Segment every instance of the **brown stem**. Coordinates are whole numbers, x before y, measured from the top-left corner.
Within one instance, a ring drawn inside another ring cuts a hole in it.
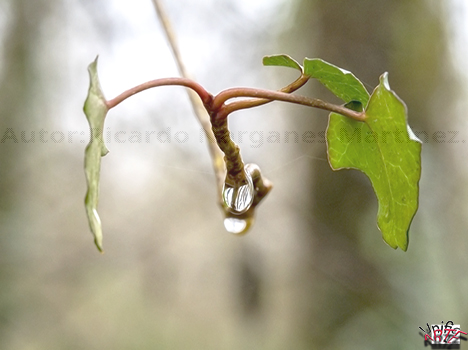
[[[240,149],[231,138],[228,127],[227,118],[223,119],[216,118],[216,114],[213,114],[211,121],[212,123],[212,129],[218,145],[221,150],[224,154],[224,159],[226,166],[226,170],[227,170],[225,182],[226,182],[233,186],[244,184],[246,182],[244,170],[244,165],[240,153]]]
[[[263,105],[271,102],[274,100],[264,99],[253,99],[251,100],[247,100],[235,102],[232,102],[230,105],[229,113],[231,113],[238,110],[251,108]],[[302,74],[297,80],[291,83],[285,87],[279,90],[280,91],[286,93],[291,93],[297,90],[306,84],[310,77]]]
[[[110,109],[116,106],[128,98],[138,93],[154,87],[175,85],[180,86],[184,86],[193,90],[201,99],[204,105],[207,106],[211,105],[213,97],[210,93],[205,90],[201,85],[190,79],[184,78],[180,78],[176,77],[174,78],[165,78],[153,80],[144,83],[127,90],[119,95],[113,99],[106,102],[108,109]]]
[[[366,117],[364,112],[357,112],[340,105],[335,105],[321,100],[298,95],[294,95],[283,92],[250,88],[233,88],[222,91],[214,97],[212,104],[214,110],[218,109],[222,112],[217,115],[218,118],[225,118],[236,109],[235,103],[225,105],[226,101],[232,98],[243,97],[248,97],[261,98],[271,100],[275,100],[293,103],[317,108],[341,114],[342,115],[358,121],[364,121]]]
[[[307,76],[301,75],[297,80],[278,91],[249,88],[232,88],[223,91],[214,97],[199,84],[189,78],[167,78],[152,80],[134,87],[122,93],[113,99],[106,102],[107,108],[111,109],[135,94],[154,87],[175,85],[187,87],[195,92],[200,98],[204,107],[210,116],[211,128],[219,148],[224,154],[224,162],[227,170],[225,179],[225,183],[236,187],[246,183],[245,169],[239,148],[231,138],[228,126],[227,116],[237,110],[259,106],[275,100],[293,103],[317,108],[340,114],[358,121],[364,121],[366,117],[365,112],[357,112],[343,106],[335,105],[321,100],[290,94],[304,85],[309,80]],[[254,205],[243,215],[250,225],[253,221],[255,207],[266,195],[271,189],[272,185],[267,179],[263,178],[257,166],[251,166],[250,171],[254,181],[255,190]],[[228,100],[240,97],[245,97],[251,99],[225,104]],[[220,165],[216,162],[215,169],[221,169]],[[232,215],[224,208],[227,216]],[[217,176],[222,174],[217,172]]]
[[[218,111],[212,104],[211,116],[212,129],[216,138],[218,145],[225,155],[225,162],[227,170],[226,178],[226,182],[236,186],[245,182],[244,165],[239,148],[230,137],[227,119],[227,115],[237,110],[255,107],[271,102],[272,100],[260,98],[246,101],[234,102],[229,105],[229,110],[226,114],[226,106],[222,104]],[[290,93],[302,87],[310,78],[302,74],[299,78],[287,86],[281,89],[281,92]],[[259,170],[254,174],[261,185],[258,191],[256,191],[255,200],[259,202],[264,197],[271,187],[266,188],[263,184]]]

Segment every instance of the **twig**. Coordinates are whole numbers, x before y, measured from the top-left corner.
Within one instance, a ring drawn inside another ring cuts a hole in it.
[[[212,160],[212,165],[214,170],[217,183],[218,194],[221,194],[222,187],[224,180],[225,170],[222,152],[212,140],[214,140],[214,136],[211,127],[210,119],[203,105],[194,92],[189,90],[188,92],[193,110],[204,131]],[[174,33],[168,17],[162,5],[160,0],[153,0],[154,6],[165,33],[173,54],[178,70],[182,77],[190,79],[190,75],[183,63]]]
[[[264,99],[252,99],[248,100],[241,101],[230,103],[229,113],[243,109],[251,108],[263,105],[271,102],[274,100]],[[310,77],[303,74],[295,81],[291,83],[278,91],[286,93],[291,93],[297,90],[306,84]]]
[[[357,112],[340,105],[335,105],[318,99],[305,97],[300,95],[295,95],[279,91],[265,90],[261,89],[241,87],[242,88],[233,88],[225,90],[215,96],[211,107],[215,110],[221,110],[222,112],[218,113],[218,118],[223,118],[238,109],[235,102],[230,104],[225,104],[226,101],[232,98],[243,97],[250,97],[267,99],[269,101],[275,100],[303,105],[317,108],[341,114],[342,115],[358,121],[364,121],[366,116],[364,112]]]
[[[268,90],[244,87],[227,89],[221,92],[214,97],[199,84],[189,78],[165,78],[153,80],[143,83],[123,92],[112,100],[107,101],[107,107],[111,109],[135,94],[155,87],[166,86],[183,86],[191,89],[195,96],[198,96],[197,103],[201,104],[206,111],[210,111],[216,120],[224,119],[229,114],[238,109],[241,102],[244,109],[246,105],[254,106],[273,101],[279,101],[288,102],[321,109],[337,113],[358,121],[365,121],[366,116],[364,112],[357,112],[346,107],[329,103],[318,99],[305,97],[300,95],[295,95],[279,91]],[[225,104],[230,98],[247,97],[256,98],[256,100],[250,100]]]
[[[153,80],[143,83],[125,91],[113,99],[106,102],[108,108],[110,109],[116,106],[128,98],[138,93],[155,87],[176,85],[179,86],[183,86],[187,87],[191,89],[195,96],[199,96],[200,99],[197,99],[198,103],[206,105],[211,105],[212,99],[213,99],[212,95],[205,90],[201,85],[190,79],[184,78],[180,78],[176,77],[174,78],[165,78]]]

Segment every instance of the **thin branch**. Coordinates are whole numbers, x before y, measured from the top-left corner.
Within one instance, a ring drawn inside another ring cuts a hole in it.
[[[153,4],[154,6],[170,46],[178,69],[180,74],[186,78],[190,78],[189,74],[183,62],[180,52],[178,48],[177,41],[173,29],[168,16],[162,5],[161,0],[153,0]]]
[[[217,188],[220,195],[224,179],[225,171],[224,165],[223,155],[215,143],[211,142],[214,138],[213,132],[211,128],[210,118],[204,106],[192,91],[188,91],[192,107],[196,116],[204,130],[212,160],[212,164],[217,181]],[[191,77],[183,63],[174,33],[168,17],[162,5],[160,0],[153,0],[154,6],[165,33],[173,54],[178,70],[182,77],[189,79],[191,79]]]
[[[229,109],[230,113],[243,109],[251,108],[263,105],[271,102],[274,100],[262,99],[250,99],[252,100],[247,100],[235,102],[231,102]],[[310,77],[305,75],[301,74],[301,76],[295,81],[291,83],[285,87],[279,90],[280,91],[286,93],[291,93],[297,90],[306,84]]]
[[[321,100],[298,95],[293,95],[285,92],[252,88],[233,88],[222,91],[214,97],[199,84],[190,79],[174,77],[176,78],[165,78],[153,80],[144,83],[127,90],[111,100],[107,101],[107,107],[110,109],[116,106],[128,98],[138,93],[155,87],[166,86],[183,86],[189,88],[197,94],[206,108],[213,111],[218,111],[216,119],[224,118],[234,111],[239,109],[239,102],[235,102],[225,105],[226,101],[233,98],[244,97],[258,98],[263,100],[240,101],[246,103],[241,107],[244,108],[249,103],[256,104],[262,104],[274,100],[293,103],[317,108],[337,113],[358,121],[364,121],[366,116],[364,112],[358,112],[339,105],[335,105]]]
[[[231,98],[243,97],[264,98],[262,99],[274,100],[293,103],[317,108],[341,114],[342,115],[358,121],[364,121],[366,118],[365,113],[361,112],[357,112],[340,105],[335,105],[321,100],[298,95],[294,95],[278,91],[266,90],[251,88],[233,88],[222,91],[214,97],[212,105],[213,110],[219,109],[220,111],[217,116],[219,118],[224,118],[236,109],[235,103],[225,105],[224,103]],[[233,110],[230,106],[234,106]]]
[[[189,88],[195,92],[200,98],[204,105],[210,105],[212,100],[212,95],[208,92],[199,84],[189,79],[175,77],[177,78],[165,78],[153,80],[144,83],[136,86],[130,89],[125,91],[113,99],[106,102],[108,109],[110,109],[116,106],[128,98],[138,93],[154,87],[177,85],[178,86],[183,86]]]

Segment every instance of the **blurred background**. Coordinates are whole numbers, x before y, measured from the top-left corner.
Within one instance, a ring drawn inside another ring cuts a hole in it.
[[[360,171],[330,171],[323,137],[328,113],[277,103],[233,114],[230,119],[233,138],[239,143],[245,161],[257,163],[276,186],[258,210],[256,224],[247,236],[237,238],[224,230],[208,149],[183,87],[158,88],[131,98],[109,113],[104,134],[110,153],[103,159],[99,208],[104,230],[104,256],[95,249],[84,211],[85,180],[82,163],[89,132],[82,108],[88,87],[87,65],[99,54],[99,72],[103,89],[108,98],[144,81],[178,74],[151,1],[87,0],[0,0],[0,345],[1,349],[332,349],[416,349],[424,347],[421,327],[451,320],[468,331],[467,157],[468,63],[468,4],[463,0],[364,0],[351,2],[343,0],[181,0],[164,2],[189,71],[212,93],[237,85],[277,89],[296,79],[296,72],[283,68],[261,67],[262,56],[286,52],[300,61],[305,57],[319,57],[355,73],[372,92],[381,73],[388,71],[391,86],[408,105],[410,125],[424,143],[420,207],[411,227],[409,251],[393,250],[384,243],[376,225],[377,201],[368,180]],[[332,95],[312,81],[299,93],[337,102]],[[301,137],[307,131],[317,135],[310,144]]]

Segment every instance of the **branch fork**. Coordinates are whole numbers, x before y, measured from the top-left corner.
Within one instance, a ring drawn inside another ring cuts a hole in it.
[[[272,188],[272,183],[263,177],[258,166],[250,163],[247,171],[240,153],[240,149],[231,138],[228,126],[228,116],[235,111],[256,107],[275,101],[282,101],[321,109],[337,113],[358,121],[365,121],[365,113],[352,110],[344,106],[336,105],[317,99],[291,94],[302,87],[310,78],[302,72],[299,78],[279,91],[242,87],[226,89],[214,96],[198,83],[190,79],[181,77],[167,78],[152,80],[136,86],[122,93],[116,97],[106,102],[107,109],[112,109],[128,98],[140,92],[156,87],[177,85],[191,89],[199,98],[210,118],[211,127],[218,147],[224,154],[225,171],[224,186],[239,188],[247,184],[246,176],[250,176],[254,184],[254,189],[252,205],[245,213],[240,214],[232,210],[223,199],[223,187],[219,191],[221,195],[221,205],[225,213],[226,218],[232,217],[241,220],[247,220],[246,228],[242,233],[246,232],[253,221],[255,208]],[[244,100],[229,102],[228,101],[235,98],[245,98]]]

